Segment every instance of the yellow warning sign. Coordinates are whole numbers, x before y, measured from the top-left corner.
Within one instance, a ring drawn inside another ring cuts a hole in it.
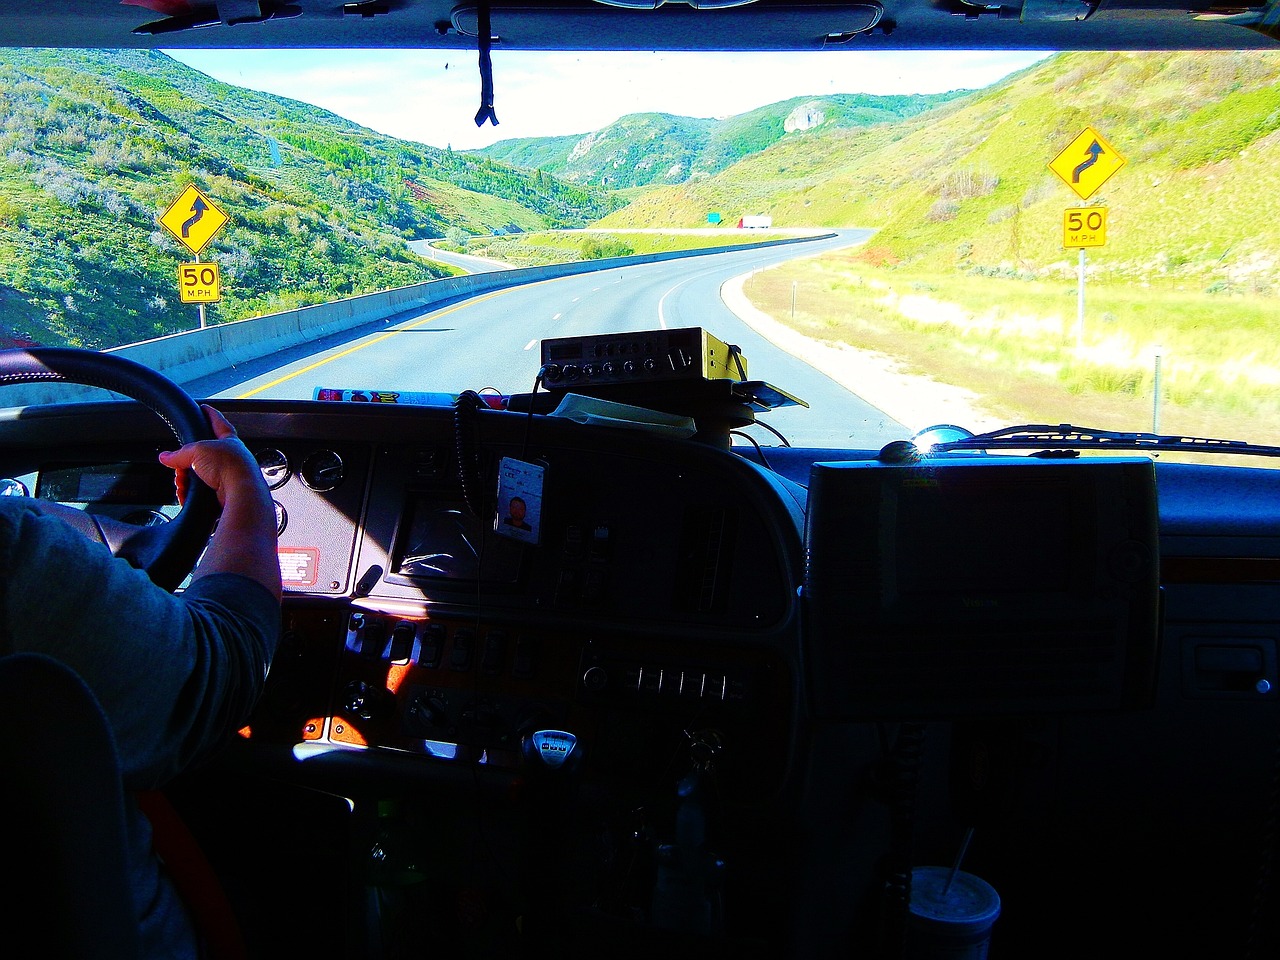
[[[159,223],[194,254],[198,254],[228,221],[228,216],[194,185],[189,185],[159,219]]]
[[[1127,162],[1093,127],[1087,127],[1047,166],[1083,200],[1087,200],[1115,173]]]
[[[197,262],[180,265],[178,273],[180,300],[184,303],[208,303],[221,301],[220,282],[218,264],[210,262]]]

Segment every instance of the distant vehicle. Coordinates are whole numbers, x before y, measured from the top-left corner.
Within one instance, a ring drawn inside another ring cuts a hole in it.
[[[739,219],[737,226],[744,229],[769,229],[772,225],[772,219],[770,216],[758,215],[756,216],[745,216]]]

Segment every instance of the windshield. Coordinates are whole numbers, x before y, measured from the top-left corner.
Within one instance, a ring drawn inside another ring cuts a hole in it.
[[[756,422],[735,433],[735,443],[872,449],[938,423],[980,431],[1023,422],[1280,443],[1280,343],[1273,334],[1280,277],[1280,56],[1263,52],[673,54],[493,53],[491,76],[481,77],[473,51],[141,51],[13,49],[0,51],[4,149],[0,153],[0,334],[6,346],[65,345],[117,350],[165,369],[197,397],[445,401],[468,389],[498,398],[616,375],[631,358],[619,352],[549,364],[546,344],[557,339],[696,329],[708,335],[670,375],[755,382]],[[33,402],[5,387],[0,404]]]

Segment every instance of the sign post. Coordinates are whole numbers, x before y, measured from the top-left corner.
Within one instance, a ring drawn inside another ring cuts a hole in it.
[[[1085,247],[1103,246],[1106,241],[1107,207],[1083,207],[1079,208],[1069,208],[1064,212],[1063,243],[1065,248],[1079,247],[1076,349],[1083,345],[1084,315],[1084,293],[1086,273],[1086,260]]]
[[[206,326],[205,303],[220,301],[220,280],[216,264],[200,262],[200,252],[229,220],[228,216],[194,185],[188,185],[159,219],[160,224],[195,255],[195,263],[181,265],[179,269],[179,292],[181,301],[198,303],[200,327]]]
[[[1049,168],[1085,202],[1115,173],[1127,162],[1101,134],[1089,125],[1048,164]],[[1064,248],[1079,248],[1077,312],[1077,349],[1083,345],[1086,262],[1085,247],[1103,246],[1106,241],[1107,207],[1080,207],[1067,209],[1064,214],[1063,237]]]

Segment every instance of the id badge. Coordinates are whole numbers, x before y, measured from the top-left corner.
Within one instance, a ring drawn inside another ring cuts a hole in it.
[[[494,527],[495,533],[535,545],[540,539],[541,520],[545,466],[512,458],[506,457],[500,461],[498,475],[497,506]]]

